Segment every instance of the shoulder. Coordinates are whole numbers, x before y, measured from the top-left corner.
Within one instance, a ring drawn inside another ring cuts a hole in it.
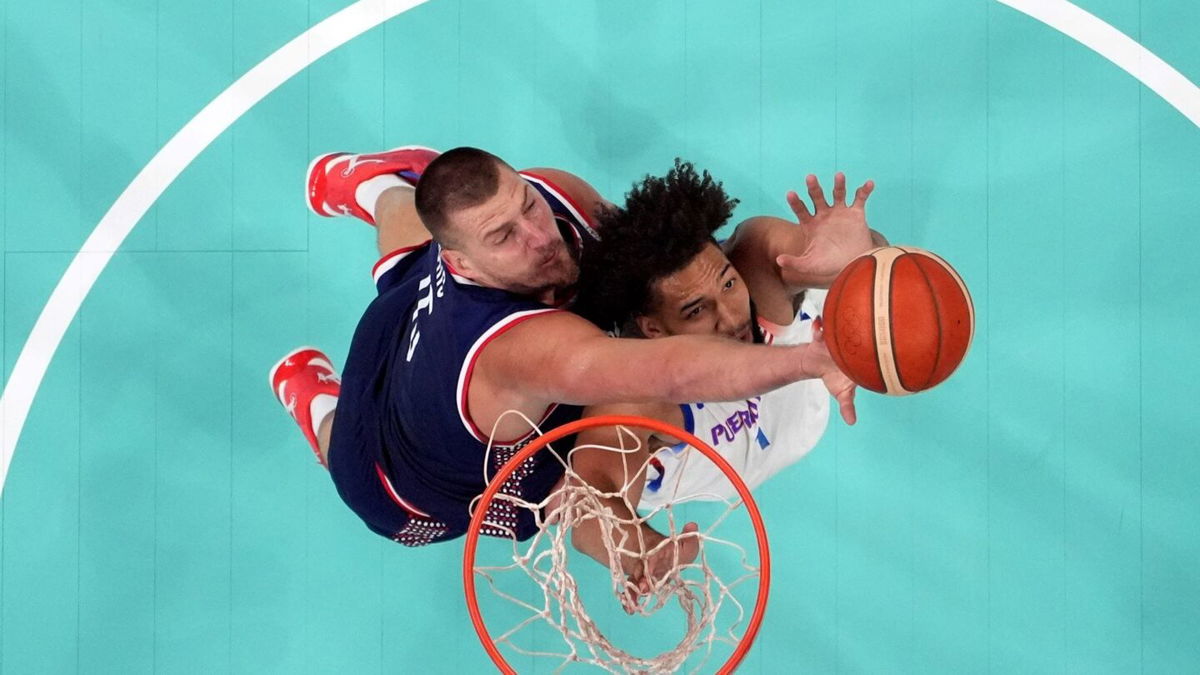
[[[505,339],[495,341],[495,352],[514,352],[524,355],[551,352],[557,347],[566,347],[591,339],[611,339],[597,327],[581,317],[563,309],[538,306],[538,308],[514,313],[507,323],[509,330],[505,330]]]
[[[784,246],[795,243],[794,238],[802,232],[794,224],[781,218],[770,216],[754,216],[743,221],[737,225],[733,234],[724,244],[725,253],[732,260],[754,258],[754,262],[761,264],[768,263],[774,267],[774,260],[766,257],[779,252]]]
[[[572,173],[559,169],[543,167],[536,167],[522,170],[521,174],[526,177],[541,181],[565,197],[593,224],[597,211],[611,206],[592,185],[581,178]]]
[[[747,219],[738,225],[733,235],[725,243],[722,249],[744,281],[760,316],[774,323],[784,325],[790,324],[795,316],[792,294],[783,282],[776,259],[780,253],[795,249],[798,228],[787,220],[769,216],[758,216]]]

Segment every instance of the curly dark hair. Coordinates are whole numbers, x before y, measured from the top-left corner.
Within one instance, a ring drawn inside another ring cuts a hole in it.
[[[580,262],[580,278],[574,311],[605,329],[628,329],[634,318],[656,311],[659,300],[653,291],[656,282],[681,270],[709,244],[716,244],[713,233],[729,220],[738,201],[729,197],[719,183],[706,171],[698,174],[693,164],[676,158],[674,167],[663,177],[647,176],[627,194],[624,207],[610,208],[598,214],[600,241],[585,245]]]

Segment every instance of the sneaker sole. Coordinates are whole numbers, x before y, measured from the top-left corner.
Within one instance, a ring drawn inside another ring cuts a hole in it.
[[[334,217],[341,214],[332,214],[325,211],[313,201],[313,197],[311,193],[311,188],[314,181],[313,176],[319,165],[323,165],[335,157],[350,154],[345,152],[333,152],[318,156],[309,163],[305,181],[304,191],[304,200],[310,211],[320,216],[327,217]]]

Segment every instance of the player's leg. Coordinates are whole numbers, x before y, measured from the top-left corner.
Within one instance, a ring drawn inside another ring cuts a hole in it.
[[[328,468],[328,448],[334,413],[340,393],[340,379],[328,357],[320,351],[310,347],[301,347],[285,355],[270,371],[269,378],[273,393],[298,425],[320,464]]]
[[[381,193],[375,207],[377,234],[377,244],[381,255],[422,243],[431,237],[418,215],[415,206],[415,189],[408,185],[401,187],[392,187]]]
[[[377,227],[379,252],[384,255],[398,249],[418,245],[429,239],[429,234],[416,213],[413,196],[415,183],[425,168],[439,153],[434,150],[418,146],[407,146],[383,152],[366,154],[336,152],[319,156],[310,164],[306,179],[307,203],[310,209],[319,215],[330,217],[342,215],[351,216]]]
[[[317,436],[318,444],[318,455],[320,463],[328,469],[329,463],[328,457],[331,437],[332,427],[335,415],[335,411],[330,411],[319,424]]]

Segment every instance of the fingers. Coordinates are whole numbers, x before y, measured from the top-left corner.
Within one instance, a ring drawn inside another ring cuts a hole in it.
[[[810,173],[806,178],[806,182],[810,198],[813,202],[815,211],[819,213],[825,208],[831,207],[826,200],[823,190],[816,176]]]
[[[833,205],[845,205],[846,191],[846,182],[844,172],[837,172],[834,177],[833,198]]]
[[[813,212],[809,211],[806,205],[795,191],[788,192],[786,196],[787,202],[801,223],[805,223],[815,215],[834,206],[846,206],[847,191],[845,174],[839,171],[835,173],[832,194],[833,200],[832,205],[827,201],[822,187],[816,175],[810,174],[806,176],[806,184],[809,196],[813,203]],[[854,200],[849,206],[864,209],[867,200],[874,189],[875,185],[872,180],[868,180],[855,191]]]
[[[845,422],[849,425],[854,425],[856,422],[856,411],[854,402],[855,394],[857,387],[851,386],[850,388],[842,392],[838,397],[841,414]]]
[[[782,269],[799,269],[802,271],[801,257],[788,254],[779,254],[776,259],[776,264]]]
[[[875,186],[873,180],[868,180],[856,190],[854,201],[851,205],[854,208],[865,208],[866,202],[868,198],[873,191]]]
[[[800,223],[805,223],[813,217],[808,210],[806,205],[795,191],[789,191],[786,196],[787,203],[798,219]]]
[[[641,586],[644,582],[643,580],[636,580],[631,577],[626,584],[625,589],[620,597],[620,603],[626,614],[633,615],[637,608],[642,595]]]

